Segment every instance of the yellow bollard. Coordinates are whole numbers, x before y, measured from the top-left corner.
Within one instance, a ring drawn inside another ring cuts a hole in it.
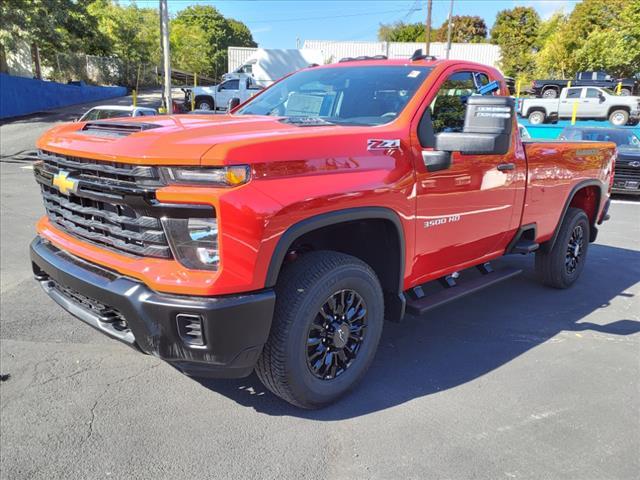
[[[521,85],[522,82],[520,78],[516,83],[516,98],[518,98],[520,97]]]
[[[134,88],[134,90],[132,90],[132,98],[134,108],[136,105],[137,107],[137,92]]]
[[[575,125],[576,121],[578,107],[578,103],[576,100],[573,104],[572,114],[571,121],[571,125]]]
[[[571,88],[571,83],[572,83],[570,79],[567,84],[567,87],[565,88]]]
[[[622,82],[618,82],[616,89],[616,94],[619,95],[621,94],[622,84]]]
[[[191,98],[191,109],[192,111],[195,110],[195,89],[197,86],[197,73],[194,72],[194,90],[192,91]]]

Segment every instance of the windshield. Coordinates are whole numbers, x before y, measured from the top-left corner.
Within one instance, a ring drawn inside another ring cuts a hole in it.
[[[234,113],[240,115],[270,115],[286,117],[289,123],[299,123],[305,125],[378,125],[388,123],[397,117],[430,73],[431,67],[400,66],[370,66],[335,68],[323,68],[304,70],[284,79],[261,94]]]
[[[81,117],[80,121],[88,121],[105,119],[112,118],[131,117],[132,115],[131,111],[127,110],[118,110],[96,109],[92,109],[86,113]]]
[[[631,148],[640,149],[640,138],[631,131],[608,129],[576,129],[570,128],[565,130],[560,134],[560,139],[567,140],[579,140],[596,141],[611,142],[615,143],[618,147],[623,146]]]

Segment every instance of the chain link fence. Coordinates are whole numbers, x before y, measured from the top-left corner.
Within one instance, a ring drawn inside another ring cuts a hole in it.
[[[124,62],[116,57],[104,57],[81,54],[67,53],[56,53],[54,63],[46,66],[43,72],[46,77],[57,82],[66,83],[72,81],[83,81],[88,84],[103,85],[118,85],[133,88],[140,88],[157,86],[161,84],[158,66],[151,64],[136,64]]]

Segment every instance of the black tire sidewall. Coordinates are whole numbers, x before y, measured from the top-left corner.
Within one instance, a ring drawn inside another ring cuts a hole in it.
[[[382,294],[376,279],[371,272],[357,265],[342,267],[329,273],[312,287],[298,307],[288,335],[286,350],[287,378],[290,387],[295,397],[304,399],[306,403],[320,406],[331,402],[351,389],[365,374],[375,355],[383,327],[384,309]],[[355,361],[342,374],[331,380],[322,380],[314,376],[308,367],[305,348],[310,324],[321,307],[332,294],[344,289],[352,289],[362,297],[367,307],[367,328],[362,346]]]
[[[557,273],[562,280],[562,283],[567,287],[575,283],[580,276],[584,268],[588,252],[590,230],[588,216],[581,210],[572,211],[572,216],[566,224],[566,228],[563,228],[561,234],[554,245],[553,260],[555,266],[558,270]],[[578,225],[582,226],[584,235],[582,255],[575,271],[571,274],[566,271],[565,265],[566,253],[573,230]]]

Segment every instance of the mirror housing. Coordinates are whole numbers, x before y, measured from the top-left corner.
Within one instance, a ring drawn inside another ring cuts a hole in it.
[[[606,98],[605,97],[602,93],[599,93],[599,103],[601,103],[605,102]]]
[[[511,144],[511,135],[514,121],[515,101],[512,97],[490,96],[470,96],[467,101],[464,126],[462,132],[442,132],[435,135],[435,150],[446,152],[459,152],[463,154],[472,154],[503,155],[509,152]]]

